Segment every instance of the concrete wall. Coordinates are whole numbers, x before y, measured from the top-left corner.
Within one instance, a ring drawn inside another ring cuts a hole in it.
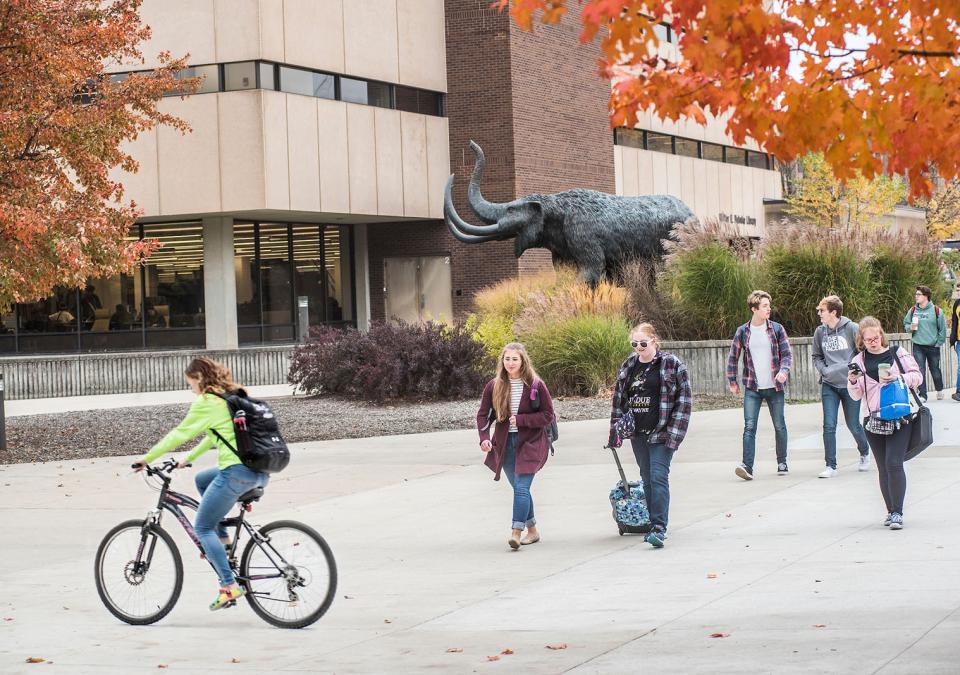
[[[763,199],[779,199],[783,196],[780,172],[616,145],[614,149],[617,193],[630,196],[654,194],[670,194],[683,200],[700,219],[710,218],[737,224],[743,234],[749,236],[762,236],[765,222]]]
[[[439,91],[446,91],[443,0],[144,0],[141,10],[143,21],[152,28],[152,38],[143,44],[142,50],[147,68],[156,66],[158,53],[165,50],[177,56],[190,53],[190,64],[200,64],[263,59]],[[123,70],[132,64],[118,64],[113,70]]]
[[[448,119],[279,92],[255,90],[205,94],[162,100],[160,109],[179,116],[193,128],[187,135],[165,126],[143,134],[127,148],[141,165],[136,175],[118,171],[113,175],[125,185],[126,195],[142,206],[146,217],[243,211],[264,209],[419,218],[442,217],[442,192],[449,169]]]

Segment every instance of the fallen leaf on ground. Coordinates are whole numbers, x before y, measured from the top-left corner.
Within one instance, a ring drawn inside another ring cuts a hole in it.
[[[547,644],[545,648],[552,650],[560,650],[567,649],[568,644],[564,643],[556,643],[552,644]]]
[[[240,663],[240,659],[239,659],[235,657],[231,659],[231,663]]]
[[[732,517],[732,513],[727,513],[726,512],[725,517],[729,518]]]
[[[708,579],[713,579],[717,578],[717,574],[713,573],[709,573],[706,575]]]
[[[45,662],[45,659],[41,657],[29,657],[24,661],[27,663],[41,663]]]
[[[500,660],[500,656],[498,655],[494,655],[492,656],[488,656],[486,657],[488,661],[496,661]]]
[[[354,599],[354,596],[347,595],[343,595],[344,599]]]
[[[816,628],[824,628],[827,626],[824,624],[814,624],[813,627]]]
[[[729,637],[730,633],[724,633],[716,632],[718,633],[713,633],[709,636],[712,638],[724,638]]]
[[[384,623],[387,624],[393,623],[392,622],[392,620],[390,619],[384,619]]]
[[[169,665],[165,664],[158,664],[157,668],[160,669],[167,669]]]
[[[463,652],[463,648],[461,647],[451,647],[446,650],[447,653],[461,653]]]
[[[15,620],[11,617],[5,617],[4,616],[3,621],[7,621],[7,622]]]
[[[506,655],[510,655],[514,654],[514,651],[513,650],[508,648],[509,649],[504,649],[501,653],[501,654]]]

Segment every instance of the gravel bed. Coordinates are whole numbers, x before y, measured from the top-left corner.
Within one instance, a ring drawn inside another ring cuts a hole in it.
[[[188,403],[155,406],[9,417],[6,424],[8,450],[0,453],[0,464],[77,459],[142,453],[182,420],[189,407]],[[366,404],[329,397],[290,396],[268,399],[279,420],[284,438],[290,443],[417,433],[473,428],[478,404],[477,400],[407,404]],[[609,398],[555,398],[555,408],[559,422],[603,418],[609,415]],[[740,407],[740,400],[735,396],[695,396],[695,410]]]

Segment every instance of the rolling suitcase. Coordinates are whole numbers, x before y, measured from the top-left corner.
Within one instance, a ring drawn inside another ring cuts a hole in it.
[[[648,533],[651,529],[651,525],[643,487],[642,481],[627,481],[616,447],[610,447],[614,457],[620,476],[621,480],[610,492],[609,497],[612,508],[612,513],[621,536],[626,533],[639,534]],[[628,486],[626,492],[624,486]]]

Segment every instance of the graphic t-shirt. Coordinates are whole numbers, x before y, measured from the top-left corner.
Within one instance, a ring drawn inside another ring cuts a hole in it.
[[[755,326],[750,324],[750,333],[749,349],[755,373],[757,390],[775,388],[772,371],[772,345],[765,325]]]
[[[628,388],[628,404],[635,419],[635,427],[637,432],[649,432],[656,428],[659,418],[660,380],[659,359],[655,359],[652,363],[646,364],[638,362],[632,374],[630,384]]]

